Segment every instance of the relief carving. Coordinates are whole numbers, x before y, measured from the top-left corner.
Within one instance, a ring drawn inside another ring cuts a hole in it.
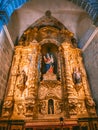
[[[38,106],[39,108],[39,113],[45,115],[43,114],[47,114],[46,106],[46,102],[44,101],[40,101]]]
[[[58,114],[62,113],[64,108],[63,103],[63,101],[56,101],[55,106],[56,108],[55,113]]]
[[[54,81],[50,80],[52,81],[48,80],[50,81],[42,81],[40,85],[38,93],[39,99],[44,99],[50,97],[56,97],[60,99],[61,99],[62,95],[61,82],[59,81]],[[44,90],[44,94],[43,92]]]
[[[24,115],[25,113],[25,108],[24,104],[20,102],[21,103],[18,103],[14,106],[16,106],[17,114],[18,115]]]
[[[76,115],[77,113],[77,108],[78,100],[74,98],[70,98],[69,100],[68,98],[69,109],[69,113],[72,115]]]
[[[25,116],[29,117],[30,116],[34,117],[33,116],[34,112],[35,100],[31,99],[28,98],[28,100],[27,98],[25,103],[26,111]]]
[[[86,115],[87,113],[87,111],[85,105],[84,100],[79,100],[78,104],[77,105],[77,111],[78,115]]]
[[[2,110],[2,117],[10,117],[13,111],[13,109],[14,101],[10,99],[6,99],[4,102]]]
[[[85,100],[86,106],[88,111],[90,115],[96,115],[95,106],[95,104],[92,98],[90,97],[86,97]]]

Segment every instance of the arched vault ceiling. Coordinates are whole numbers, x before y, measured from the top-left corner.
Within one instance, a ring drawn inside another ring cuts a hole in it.
[[[30,0],[0,0],[0,25],[1,29],[3,24],[4,25],[7,24],[11,16],[11,15],[15,10],[19,8],[24,4],[29,1],[32,1]],[[68,0],[66,1],[70,1],[77,5],[85,10],[92,19],[95,25],[98,26],[98,0]]]

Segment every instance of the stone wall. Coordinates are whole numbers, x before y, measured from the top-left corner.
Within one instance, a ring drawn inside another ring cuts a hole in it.
[[[2,101],[2,100],[4,97],[7,85],[9,70],[10,70],[12,58],[13,52],[9,42],[3,29],[0,33],[0,105]]]
[[[83,54],[84,58],[85,67],[86,67],[88,79],[90,84],[90,88],[91,90],[92,96],[96,104],[97,114],[98,112],[98,34],[97,34],[90,44],[86,49]]]

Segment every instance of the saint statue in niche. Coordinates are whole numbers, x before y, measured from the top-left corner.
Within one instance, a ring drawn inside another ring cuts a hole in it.
[[[19,72],[17,79],[17,86],[19,90],[20,88],[20,91],[23,91],[25,89],[26,85],[27,78],[26,74],[24,70],[20,71],[22,72]]]
[[[78,67],[75,67],[73,73],[73,80],[75,84],[81,83],[82,79],[81,74],[81,72],[80,72]]]
[[[52,99],[49,99],[48,102],[48,114],[54,114],[54,103]]]
[[[45,73],[53,73],[54,65],[54,59],[52,54],[47,53],[46,56],[42,57],[44,58],[45,68]]]

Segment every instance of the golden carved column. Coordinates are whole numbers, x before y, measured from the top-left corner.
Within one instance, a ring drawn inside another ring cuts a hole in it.
[[[77,105],[78,101],[76,91],[75,91],[73,82],[72,77],[72,68],[70,60],[71,60],[72,50],[71,51],[72,45],[71,46],[70,36],[69,39],[65,40],[65,42],[63,42],[61,46],[64,57],[64,68],[65,66],[64,70],[65,68],[64,74],[65,72],[65,87],[64,85],[65,92],[64,90],[65,94],[64,92],[65,100],[65,108],[67,111],[67,116],[70,115],[68,116],[75,115],[73,116],[77,115],[77,111],[76,108],[77,110]]]
[[[34,117],[34,119],[37,115],[37,100],[36,102],[37,97],[38,81],[39,76],[38,75],[38,63],[39,57],[38,59],[40,52],[40,47],[39,43],[36,42],[38,41],[33,40],[35,41],[29,42],[31,43],[27,46],[18,46],[15,48],[15,52],[12,65],[11,70],[9,81],[8,87],[9,85],[9,90],[6,98],[5,99],[2,112],[2,117],[6,117],[12,119],[20,119]],[[12,113],[12,117],[11,115]]]
[[[35,118],[37,115],[36,116],[37,112],[37,100],[36,102],[37,97],[38,81],[38,76],[39,78],[38,73],[38,61],[39,57],[38,59],[40,52],[40,46],[38,42],[37,44],[37,40],[36,42],[35,40],[30,43],[32,44],[30,44],[28,49],[30,61],[29,67],[27,75],[28,75],[27,86],[28,91],[28,95],[25,99],[26,111],[26,116],[29,117],[27,116],[31,117],[30,116]]]
[[[14,105],[13,114],[11,118],[12,119],[18,119],[33,118],[35,116],[36,106],[37,91],[38,85],[38,56],[40,52],[40,48],[39,44],[35,41],[31,41],[28,46],[23,46],[21,50],[21,54],[20,55],[21,59],[18,66],[18,71],[15,85],[14,94]],[[11,82],[10,85],[11,87]]]
[[[71,70],[73,82],[73,86],[77,95],[78,100],[77,105],[77,113],[78,117],[87,117],[88,115],[85,103],[85,95],[84,90],[83,79],[83,75],[85,79],[86,77],[84,75],[84,71],[82,70],[85,70],[82,65],[83,63],[81,62],[80,64],[79,60],[82,59],[82,53],[80,49],[78,48],[71,48],[72,53],[70,61],[71,65]]]
[[[21,58],[21,52],[22,46],[18,46],[16,47],[15,48],[15,53],[13,59],[12,65],[9,78],[8,85],[8,92],[4,101],[2,112],[2,117],[10,117],[11,116],[14,103],[14,93],[15,87],[17,76],[18,71],[19,67],[19,63]]]
[[[25,107],[25,97],[26,97],[28,92],[27,87],[27,83],[26,85],[28,77],[27,72],[28,72],[29,64],[30,60],[29,62],[28,51],[28,46],[22,46],[20,56],[20,61],[18,67],[18,71],[16,81],[14,92],[14,101],[13,116],[12,114],[11,119],[21,119],[25,118],[25,110],[26,112]],[[10,85],[11,87],[11,84]]]
[[[68,42],[68,40],[63,43],[61,45],[64,57],[65,67],[65,91],[66,89],[65,93],[66,101],[65,105],[66,107],[67,103],[69,104],[68,107],[69,111],[69,115],[77,115],[79,117],[87,117],[91,116],[96,115],[95,109],[95,105],[92,99],[90,92],[89,85],[88,83],[86,74],[82,59],[81,50],[77,48],[73,47],[73,46],[70,41],[70,38]]]

